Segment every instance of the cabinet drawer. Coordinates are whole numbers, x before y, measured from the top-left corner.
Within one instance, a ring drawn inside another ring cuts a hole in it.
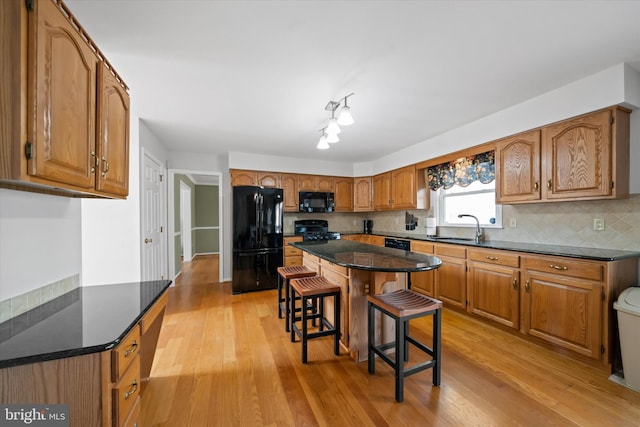
[[[459,258],[466,258],[466,248],[462,246],[454,245],[444,245],[438,244],[434,246],[436,256],[437,255],[447,256]]]
[[[418,241],[411,241],[411,251],[416,252],[429,254],[433,254],[434,252],[434,245],[433,243]]]
[[[284,255],[287,256],[297,256],[302,255],[302,250],[299,249],[295,247],[289,246],[285,246],[284,251]]]
[[[468,249],[469,260],[474,261],[481,262],[518,268],[520,263],[520,257],[518,255],[503,251],[480,250],[474,249]]]
[[[284,265],[285,267],[292,266],[300,266],[303,264],[302,260],[302,256],[288,256],[284,258]]]
[[[141,321],[142,334],[145,334],[151,326],[155,320],[162,312],[166,306],[168,301],[168,291],[165,291],[160,297],[147,312],[146,312]]]
[[[384,246],[385,242],[385,238],[381,236],[369,236],[369,244],[379,246]]]
[[[344,276],[348,276],[348,268],[332,263],[323,259],[320,262],[322,269],[324,275],[324,271],[329,270],[333,271]]]
[[[137,403],[140,390],[140,359],[137,355],[133,360],[130,367],[126,371],[120,381],[114,387],[112,391],[113,395],[113,418],[115,426],[123,426],[135,404]]]
[[[137,427],[141,426],[140,421],[141,404],[140,402],[141,398],[138,397],[132,408],[131,412],[122,425],[122,427]]]
[[[117,382],[123,375],[129,366],[139,353],[140,345],[140,330],[137,323],[132,330],[128,333],[119,345],[112,350],[112,381]]]
[[[539,258],[532,258],[526,257],[524,263],[527,270],[534,270],[547,273],[580,278],[597,281],[603,280],[603,264],[596,262],[580,261],[571,259],[551,257]]]

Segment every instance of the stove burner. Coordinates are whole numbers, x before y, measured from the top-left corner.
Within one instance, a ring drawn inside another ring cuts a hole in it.
[[[302,235],[304,241],[336,240],[340,238],[340,233],[328,231],[328,222],[325,220],[315,220],[298,220],[294,222],[295,229],[294,231],[296,235]]]

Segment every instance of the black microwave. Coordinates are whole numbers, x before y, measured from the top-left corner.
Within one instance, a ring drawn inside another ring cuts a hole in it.
[[[335,207],[334,198],[334,192],[301,192],[299,194],[299,212],[317,213],[320,212],[333,212]]]

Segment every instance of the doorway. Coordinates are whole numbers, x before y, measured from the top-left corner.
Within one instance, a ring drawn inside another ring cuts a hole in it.
[[[185,264],[189,269],[182,267],[182,257],[193,264],[206,258],[207,262],[198,265],[207,265],[210,274],[215,275],[219,283],[223,283],[223,259],[224,255],[223,244],[223,216],[222,174],[218,173],[175,169],[169,169],[168,174],[168,207],[169,245],[168,252],[169,276],[177,281],[177,275],[190,272],[193,266]]]

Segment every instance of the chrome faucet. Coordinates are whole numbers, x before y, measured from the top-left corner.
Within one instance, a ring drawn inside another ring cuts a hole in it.
[[[474,218],[477,224],[475,236],[475,243],[480,243],[480,242],[483,238],[483,232],[480,226],[479,220],[476,216],[469,214],[459,214],[457,218],[468,217]]]

